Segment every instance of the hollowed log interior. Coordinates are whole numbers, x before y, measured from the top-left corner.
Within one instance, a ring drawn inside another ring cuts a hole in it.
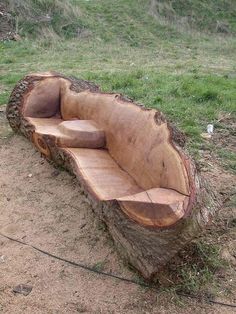
[[[124,98],[118,94],[106,94],[101,92],[98,87],[88,82],[65,77],[56,73],[31,74],[20,82],[13,91],[7,110],[7,116],[12,127],[16,130],[20,130],[31,139],[43,155],[72,169],[86,190],[98,204],[102,204],[103,209],[99,214],[106,222],[116,242],[125,250],[125,254],[134,266],[142,272],[145,277],[149,277],[156,271],[158,267],[168,261],[178,250],[182,246],[194,236],[208,220],[208,212],[200,195],[200,180],[196,172],[193,162],[179,146],[181,134],[169,125],[161,112],[154,110],[146,109]],[[204,218],[199,216],[199,209],[194,211],[193,206],[202,207],[206,212]],[[168,250],[169,246],[169,251],[160,256],[161,250]],[[185,222],[189,220],[189,225]]]
[[[44,141],[45,137],[51,138],[57,146],[65,149],[76,162],[79,174],[91,192],[99,200],[118,200],[121,207],[128,216],[143,225],[165,227],[175,223],[184,216],[188,208],[190,189],[187,170],[180,153],[170,140],[170,132],[166,120],[156,120],[157,111],[153,110],[147,110],[130,102],[125,102],[116,94],[104,94],[99,92],[95,93],[88,90],[78,93],[70,91],[70,82],[62,78],[57,79],[47,78],[37,84],[25,100],[23,115],[34,128],[33,140],[41,152],[49,157],[50,153],[47,149],[47,145]]]

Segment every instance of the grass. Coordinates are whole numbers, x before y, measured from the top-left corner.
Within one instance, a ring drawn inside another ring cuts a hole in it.
[[[223,148],[222,148],[217,151],[219,157],[220,157],[222,164],[225,169],[234,173],[236,173],[236,153],[233,152]]]
[[[52,42],[43,41],[39,42],[34,42],[26,40],[21,42],[6,42],[0,43],[0,87],[4,90],[0,97],[0,103],[6,103],[10,92],[14,85],[21,77],[30,72],[39,71],[56,70],[69,75],[73,75],[94,81],[100,85],[104,91],[120,92],[144,104],[148,107],[157,108],[161,110],[176,124],[184,131],[189,138],[190,146],[198,149],[201,142],[200,134],[206,130],[206,124],[216,122],[220,112],[232,113],[233,116],[236,112],[235,104],[236,98],[236,78],[229,76],[232,71],[233,57],[231,53],[231,42],[228,47],[226,58],[220,50],[220,43],[215,44],[216,53],[208,50],[211,55],[211,63],[207,64],[208,60],[205,60],[200,49],[207,44],[204,40],[196,46],[186,49],[187,42],[183,41],[178,45],[158,39],[163,48],[160,52],[157,47],[148,49],[139,47],[135,47],[122,43],[116,45],[94,41],[80,40]],[[224,60],[226,64],[223,69],[219,64],[219,58]]]
[[[148,1],[144,0],[99,0],[95,1],[87,0],[70,0],[66,1],[56,0],[3,0],[7,5],[9,10],[15,18],[15,23],[18,30],[21,35],[35,38],[35,36],[46,37],[55,35],[70,38],[78,34],[78,29],[81,34],[84,30],[88,30],[87,34],[93,34],[93,37],[97,37],[106,42],[114,40],[126,41],[133,46],[139,46],[144,44],[149,46],[153,44],[157,36],[173,40],[180,37],[186,36],[186,28],[199,31],[210,32],[216,32],[218,23],[226,25],[228,32],[232,34],[236,34],[236,5],[234,1],[230,0],[209,0],[206,2],[199,0],[175,0],[171,1],[165,0],[152,0]]]
[[[217,30],[217,22],[225,23],[230,31],[235,32],[236,28],[236,23],[235,19],[236,15],[236,2],[229,0],[210,0],[206,1],[194,0],[178,0],[168,1],[164,0],[160,1],[155,0],[151,2],[157,3],[154,7],[156,14],[158,18],[164,17],[167,22],[173,21],[178,23],[186,28],[186,25],[197,30],[208,32],[213,32]]]
[[[218,277],[218,273],[220,274],[221,270],[226,269],[228,266],[227,262],[220,257],[220,245],[206,243],[202,241],[191,243],[184,251],[179,252],[178,257],[181,260],[177,262],[170,262],[168,270],[161,278],[162,288],[165,290],[179,293],[183,293],[193,295],[198,295],[203,292],[207,295],[214,295],[218,290],[220,282],[220,278]],[[163,279],[165,283],[163,286]]]
[[[178,257],[171,261],[167,267],[160,272],[154,280],[156,288],[162,291],[170,292],[176,294],[176,298],[178,299],[178,295],[185,294],[196,295],[200,296],[202,294],[209,296],[215,295],[223,287],[220,287],[220,276],[217,275],[223,270],[228,268],[228,262],[222,258],[220,253],[221,249],[219,245],[211,243],[207,243],[201,239],[190,244],[183,250],[178,253]],[[148,284],[135,272],[134,280],[142,285],[143,284]],[[131,265],[129,267],[133,272],[134,270]],[[232,225],[236,224],[233,220]]]
[[[93,269],[98,272],[103,272],[105,267],[106,261],[100,261],[98,262],[92,266],[92,270]]]
[[[175,289],[189,293],[197,293],[201,290],[211,282],[211,289],[217,288],[217,281],[216,272],[226,267],[226,263],[220,256],[220,247],[216,245],[207,244],[201,241],[192,246],[193,250],[191,258],[193,258],[193,261],[185,261],[183,267],[180,267],[179,271],[179,275],[181,279],[181,284],[176,286]]]

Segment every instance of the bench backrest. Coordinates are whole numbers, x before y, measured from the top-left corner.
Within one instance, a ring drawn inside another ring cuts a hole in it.
[[[61,79],[60,105],[61,115],[64,120],[78,119],[93,120],[105,131],[106,137],[106,145],[110,154],[117,163],[134,178],[139,186],[146,190],[156,187],[160,187],[172,189],[187,195],[189,194],[189,182],[187,172],[178,152],[170,141],[170,131],[165,121],[156,120],[157,111],[145,109],[131,102],[125,101],[117,94],[110,94],[96,93],[88,91],[77,93],[70,90],[70,82]]]

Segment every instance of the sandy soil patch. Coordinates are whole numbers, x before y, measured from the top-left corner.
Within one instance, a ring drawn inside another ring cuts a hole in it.
[[[81,262],[129,278],[135,278],[135,274],[126,267],[121,259],[117,254],[110,237],[103,225],[94,215],[84,196],[79,190],[76,179],[64,171],[60,171],[45,161],[26,139],[19,135],[13,134],[6,121],[2,110],[0,117],[0,231],[12,237],[22,240],[52,253],[76,262]],[[233,309],[214,306],[183,298],[182,305],[176,304],[170,292],[160,293],[142,288],[138,286],[102,276],[80,269],[46,256],[29,248],[0,237],[0,312],[5,314],[58,313],[171,313],[233,313]],[[26,296],[14,293],[13,288],[20,284],[26,284],[32,286],[32,292]]]

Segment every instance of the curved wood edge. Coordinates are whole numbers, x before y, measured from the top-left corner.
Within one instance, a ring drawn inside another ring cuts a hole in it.
[[[118,198],[119,203],[125,213],[132,219],[136,221],[142,225],[163,228],[169,227],[173,225],[179,221],[185,214],[185,208],[189,201],[189,197],[179,193],[173,190],[161,188],[154,188],[154,189],[143,191],[138,193],[134,195],[130,195]]]
[[[181,248],[195,237],[199,235],[204,228],[210,221],[219,205],[217,198],[209,185],[197,170],[192,159],[188,155],[183,148],[184,138],[181,132],[168,123],[171,133],[170,140],[181,155],[186,167],[190,181],[190,205],[187,212],[176,224],[164,229],[160,228],[144,227],[135,222],[126,215],[121,209],[118,201],[97,202],[89,192],[81,179],[78,184],[87,196],[94,211],[106,224],[121,255],[147,279],[152,279],[155,275],[178,251]],[[42,80],[49,76],[67,79],[71,82],[71,89],[78,92],[87,89],[98,92],[100,88],[96,85],[86,81],[66,77],[58,73],[50,72],[44,75],[42,74],[36,74],[28,75],[19,82],[14,89],[10,97],[6,112],[7,118],[14,131],[22,133],[33,142],[34,127],[22,115],[25,97],[34,87],[35,82]],[[74,161],[65,150],[58,148],[52,138],[44,138],[50,153],[46,157],[53,160],[57,165],[62,166],[69,170],[71,173],[76,174],[76,166]],[[157,122],[165,117],[157,111]],[[121,101],[128,101],[123,96],[119,96]]]
[[[34,87],[37,82],[49,78],[60,78],[68,80],[71,84],[70,88],[72,91],[79,92],[86,90],[88,90],[96,92],[100,91],[99,87],[95,84],[91,82],[85,80],[79,79],[72,77],[68,77],[56,72],[46,72],[44,73],[35,73],[29,74],[19,81],[14,88],[10,96],[9,101],[7,105],[6,111],[6,115],[11,127],[15,132],[20,131],[26,135],[28,135],[24,133],[25,126],[24,128],[25,120],[23,115],[24,105],[25,99],[30,92]]]

